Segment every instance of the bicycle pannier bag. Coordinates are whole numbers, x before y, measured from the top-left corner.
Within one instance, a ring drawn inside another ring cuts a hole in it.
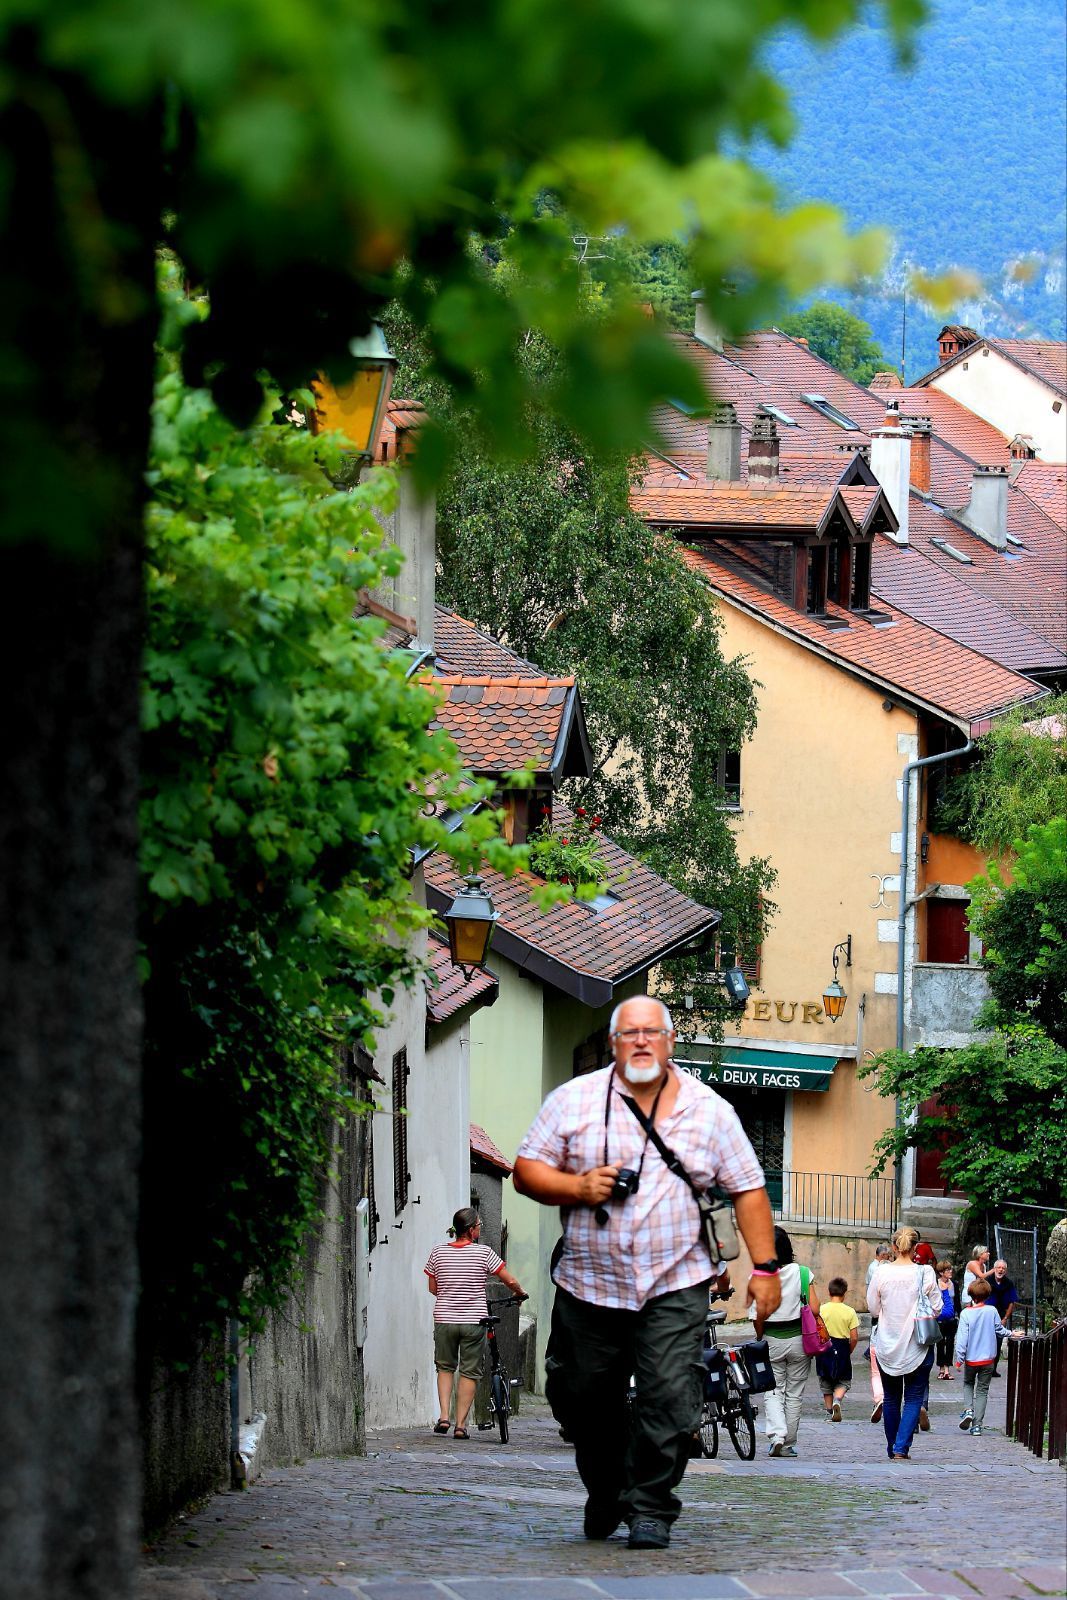
[[[750,1340],[741,1345],[740,1349],[749,1377],[752,1392],[761,1393],[772,1390],[777,1386],[770,1360],[768,1341],[764,1339]]]
[[[941,1330],[938,1318],[931,1308],[923,1282],[923,1268],[920,1266],[915,1319],[915,1336],[918,1344],[925,1348],[936,1344],[941,1336]]]
[[[727,1382],[725,1368],[725,1357],[723,1351],[716,1346],[702,1352],[705,1369],[704,1394],[707,1400],[719,1401],[725,1398],[727,1391]]]

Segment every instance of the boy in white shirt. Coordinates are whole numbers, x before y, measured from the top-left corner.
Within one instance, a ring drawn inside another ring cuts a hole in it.
[[[989,1304],[990,1286],[983,1278],[975,1278],[970,1287],[971,1304],[965,1307],[961,1315],[957,1332],[954,1352],[956,1368],[964,1368],[964,1391],[965,1407],[958,1426],[973,1437],[981,1436],[993,1366],[998,1352],[998,1339],[1009,1336],[994,1305]]]

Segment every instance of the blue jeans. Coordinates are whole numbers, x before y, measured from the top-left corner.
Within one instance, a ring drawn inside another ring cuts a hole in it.
[[[889,1456],[908,1455],[917,1426],[924,1395],[928,1391],[929,1375],[934,1359],[934,1349],[929,1348],[919,1366],[909,1373],[898,1376],[881,1372],[884,1393],[883,1406],[883,1422]]]

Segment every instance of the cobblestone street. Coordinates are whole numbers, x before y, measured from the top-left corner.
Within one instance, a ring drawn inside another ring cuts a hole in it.
[[[668,1552],[629,1552],[624,1530],[607,1544],[586,1542],[581,1535],[582,1493],[571,1455],[542,1403],[526,1400],[505,1448],[487,1431],[462,1446],[425,1432],[385,1432],[368,1439],[368,1458],[321,1459],[269,1472],[246,1494],[219,1494],[175,1526],[147,1552],[141,1600],[297,1600],[331,1591],[370,1600],[625,1600],[765,1600],[908,1595],[1005,1600],[1065,1592],[1065,1474],[1058,1465],[1040,1462],[1003,1437],[1004,1379],[994,1383],[985,1435],[976,1441],[958,1431],[961,1382],[932,1384],[932,1432],[917,1437],[911,1464],[888,1463],[881,1428],[870,1425],[865,1364],[840,1426],[824,1421],[814,1376],[809,1382],[796,1460],[768,1459],[762,1431],[753,1463],[740,1463],[724,1435],[717,1460],[691,1463],[681,1490],[686,1505]]]

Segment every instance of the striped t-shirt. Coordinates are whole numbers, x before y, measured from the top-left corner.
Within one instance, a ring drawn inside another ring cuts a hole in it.
[[[505,1263],[489,1246],[475,1243],[437,1245],[431,1253],[423,1271],[435,1278],[437,1285],[434,1313],[434,1323],[475,1324],[488,1314],[485,1287],[487,1276],[500,1273]]]

